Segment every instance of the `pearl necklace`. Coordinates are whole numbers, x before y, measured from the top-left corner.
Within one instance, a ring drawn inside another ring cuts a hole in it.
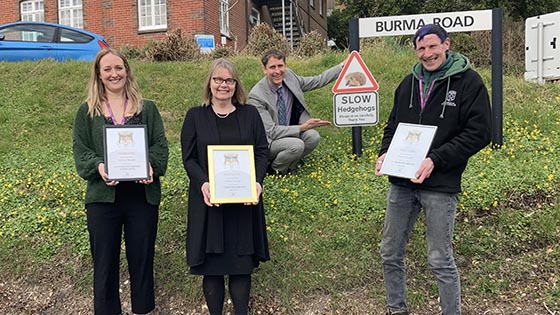
[[[230,114],[234,111],[235,111],[235,106],[230,112],[223,114],[219,113],[214,110],[214,107],[213,110],[215,114],[218,118],[223,119],[227,118],[229,115]]]

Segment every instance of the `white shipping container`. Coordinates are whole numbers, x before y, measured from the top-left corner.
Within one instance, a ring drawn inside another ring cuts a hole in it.
[[[556,12],[548,14],[527,18],[525,25],[525,79],[529,81],[541,83],[552,80],[560,80],[560,12]]]

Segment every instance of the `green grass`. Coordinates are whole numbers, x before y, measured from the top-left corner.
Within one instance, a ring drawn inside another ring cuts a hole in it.
[[[411,68],[415,57],[410,51],[394,50],[382,43],[361,52],[363,57],[380,86],[380,125],[363,128],[363,155],[357,159],[352,153],[351,129],[331,126],[320,129],[323,139],[318,149],[306,161],[300,173],[287,177],[266,177],[264,191],[272,261],[261,265],[254,277],[253,294],[255,301],[264,308],[275,303],[282,306],[283,313],[301,314],[306,301],[322,295],[332,296],[332,311],[347,309],[346,295],[361,288],[374,305],[383,305],[382,273],[378,254],[388,185],[387,179],[374,176],[373,169],[382,134],[382,126],[391,108],[394,89]],[[465,293],[471,305],[512,295],[530,280],[525,277],[529,268],[536,275],[534,280],[545,279],[537,291],[531,290],[524,298],[546,302],[549,308],[559,311],[560,221],[559,197],[560,157],[558,150],[560,119],[560,85],[550,84],[542,86],[525,82],[519,77],[506,76],[504,80],[504,145],[498,149],[486,148],[472,158],[464,176],[454,241]],[[60,261],[75,261],[55,271],[73,275],[77,289],[89,295],[92,279],[83,198],[85,183],[76,175],[71,154],[71,130],[76,109],[84,99],[90,68],[88,63],[40,61],[19,63],[0,63],[0,276],[42,278],[41,268]],[[133,61],[132,65],[145,97],[155,100],[163,116],[170,145],[169,169],[163,180],[163,196],[156,252],[157,287],[168,295],[182,299],[194,308],[202,302],[199,278],[188,275],[184,255],[188,180],[180,159],[179,133],[186,109],[200,104],[203,80],[210,61],[191,63],[154,63]],[[408,249],[410,307],[419,310],[438,295],[425,260],[424,222],[420,219]],[[345,59],[344,54],[331,54],[307,59],[288,59],[288,65],[301,75],[313,75]],[[306,94],[313,115],[332,120],[332,85]],[[233,58],[247,91],[263,76],[258,58],[241,56]],[[489,86],[490,70],[478,69]]]

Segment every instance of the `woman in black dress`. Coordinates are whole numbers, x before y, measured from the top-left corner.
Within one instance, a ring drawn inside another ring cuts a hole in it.
[[[203,275],[203,291],[211,315],[221,315],[225,293],[224,275],[228,275],[229,292],[234,305],[235,315],[247,315],[252,271],[260,262],[269,260],[269,254],[263,203],[261,196],[263,180],[266,174],[268,159],[268,145],[264,128],[260,116],[254,106],[246,106],[247,95],[239,79],[238,72],[230,61],[222,58],[214,61],[207,75],[204,90],[204,104],[190,109],[187,113],[182,127],[181,140],[183,163],[190,181],[188,199],[187,234],[187,263],[192,274]],[[211,204],[210,195],[207,150],[207,145],[253,145],[257,186],[258,202],[241,204]]]

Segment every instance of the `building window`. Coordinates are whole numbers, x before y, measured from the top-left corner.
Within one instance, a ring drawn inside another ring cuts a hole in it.
[[[219,18],[220,26],[220,30],[221,34],[228,36],[229,36],[229,0],[220,0],[220,9],[219,13],[220,19]]]
[[[83,28],[83,19],[82,0],[58,0],[59,8],[59,23],[61,24],[70,26],[78,28]]]
[[[309,5],[312,7],[314,7],[314,0],[309,0]]]
[[[322,17],[323,15],[323,1],[325,0],[319,0],[319,13]]]
[[[253,6],[251,10],[251,14],[249,17],[250,24],[254,26],[260,24],[260,12],[254,7]]]
[[[139,0],[138,3],[139,12],[138,10],[139,18],[139,30],[158,30],[167,28],[167,11],[166,0]]]
[[[20,2],[21,21],[44,21],[44,5],[43,0],[29,0],[25,1]]]

